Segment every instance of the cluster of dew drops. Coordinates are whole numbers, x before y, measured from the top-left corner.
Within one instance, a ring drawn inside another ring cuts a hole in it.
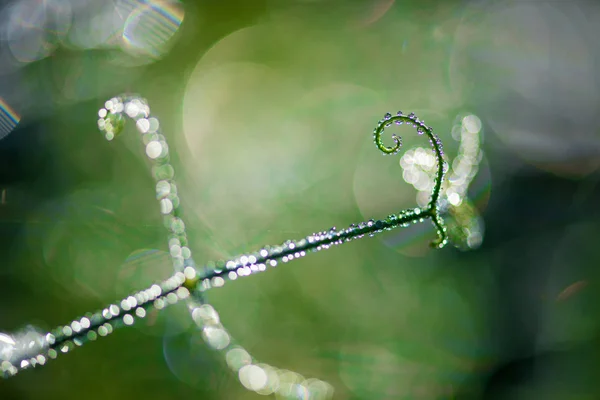
[[[401,125],[405,123],[410,124],[416,128],[418,135],[422,135],[427,132],[433,132],[432,128],[428,126],[413,113],[409,113],[408,115],[403,114],[402,111],[398,111],[395,117],[390,113],[386,113],[383,118],[378,124],[374,131],[374,137],[376,145],[378,145],[379,135],[387,127],[391,126],[392,124]],[[432,133],[433,140],[429,139],[431,144],[433,147],[435,139],[435,144],[439,150],[441,155],[443,155],[443,145],[438,136]],[[384,152],[384,155],[395,154],[397,153],[402,145],[402,139],[393,133],[392,137],[397,145],[394,152]]]

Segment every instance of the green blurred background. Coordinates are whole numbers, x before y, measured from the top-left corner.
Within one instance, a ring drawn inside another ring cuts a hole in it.
[[[414,112],[439,134],[451,159],[459,146],[449,135],[457,115],[472,113],[482,119],[485,157],[469,196],[486,221],[482,248],[464,253],[450,246],[437,252],[426,247],[435,234],[429,223],[339,246],[207,293],[227,328],[260,361],[330,382],[337,399],[599,399],[600,323],[598,286],[599,177],[600,7],[593,2],[334,0],[269,0],[66,2],[4,2],[1,14],[0,94],[3,122],[0,126],[0,235],[0,332],[11,332],[31,323],[47,330],[170,275],[166,240],[142,148],[130,133],[109,144],[96,129],[97,111],[108,98],[126,91],[146,96],[170,143],[195,262],[222,259],[334,226],[341,227],[415,206],[415,190],[403,180],[398,156],[382,158],[372,142],[372,129],[385,112]],[[254,399],[262,396],[246,391],[217,355],[204,346],[181,304],[39,368],[0,382],[0,399]],[[426,143],[408,128],[397,128],[407,148]],[[12,111],[21,119],[15,127],[7,117]]]

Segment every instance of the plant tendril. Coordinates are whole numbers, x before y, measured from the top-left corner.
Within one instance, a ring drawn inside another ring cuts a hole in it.
[[[388,147],[383,144],[382,135],[385,129],[393,124],[400,125],[404,123],[411,125],[416,128],[419,135],[425,134],[428,138],[434,153],[437,165],[437,170],[428,206],[424,208],[420,208],[420,216],[431,218],[432,222],[436,229],[438,237],[431,243],[431,247],[440,248],[444,247],[448,240],[445,225],[439,211],[439,198],[445,172],[445,163],[443,157],[443,146],[441,141],[438,136],[434,134],[432,128],[425,125],[423,121],[418,119],[414,113],[405,116],[400,110],[394,117],[389,113],[385,114],[384,118],[378,122],[373,134],[376,146],[386,155],[396,154],[400,149],[402,142],[401,138],[394,134],[392,137],[395,143],[395,147]]]
[[[213,349],[224,352],[228,365],[242,378],[244,368],[259,367],[277,377],[277,368],[258,363],[241,347],[234,344],[234,340],[221,323],[217,311],[203,299],[202,293],[209,289],[222,286],[228,281],[254,274],[318,251],[357,239],[430,219],[437,231],[437,238],[431,245],[436,248],[442,248],[447,242],[446,228],[438,208],[438,202],[445,169],[441,141],[423,121],[418,120],[414,114],[404,115],[400,112],[395,116],[388,114],[378,123],[374,131],[374,143],[385,154],[396,154],[402,145],[401,137],[392,135],[395,145],[389,148],[382,143],[382,135],[385,128],[393,124],[412,124],[420,135],[425,134],[429,139],[437,161],[437,172],[429,203],[426,207],[403,210],[382,219],[365,221],[340,230],[334,228],[314,233],[298,240],[289,240],[277,246],[266,246],[256,251],[240,255],[231,259],[209,263],[199,268],[192,259],[185,228],[181,215],[180,203],[174,179],[174,170],[169,161],[169,152],[165,137],[161,134],[158,120],[150,115],[150,110],[146,101],[136,96],[125,95],[108,100],[99,112],[98,125],[109,142],[118,136],[124,128],[126,115],[135,121],[148,157],[153,162],[152,173],[156,183],[157,199],[169,233],[169,250],[176,273],[165,281],[127,297],[121,301],[95,313],[89,313],[67,325],[60,326],[45,335],[39,343],[0,363],[1,371],[5,377],[14,376],[19,370],[40,365],[87,342],[109,334],[117,327],[133,324],[135,319],[143,319],[149,309],[160,309],[185,299],[193,319],[201,330],[204,340]],[[321,393],[319,398],[331,398],[333,391],[332,386],[322,381],[312,379],[305,381],[309,392]],[[243,355],[244,363],[232,363],[229,356],[233,351]],[[267,389],[246,388],[269,394]]]

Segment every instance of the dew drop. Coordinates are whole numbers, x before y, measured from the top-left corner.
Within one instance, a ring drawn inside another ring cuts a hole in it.
[[[136,103],[132,102],[128,102],[125,106],[124,109],[125,113],[131,118],[136,118],[140,112],[140,108],[139,107]]]
[[[166,198],[160,201],[160,210],[163,215],[170,214],[173,210],[173,204],[170,199]]]
[[[182,234],[185,230],[185,225],[183,221],[179,218],[174,218],[171,220],[170,227],[171,231],[172,231],[177,234]]]
[[[159,127],[159,120],[153,117],[148,119],[149,124],[148,131],[149,132],[153,133],[158,131]]]
[[[221,350],[227,347],[230,342],[230,338],[227,332],[219,326],[205,326],[202,332],[204,338],[207,344],[217,350]]]
[[[163,148],[160,142],[156,141],[150,141],[146,147],[146,155],[151,159],[155,159],[159,157],[161,155]]]
[[[171,191],[171,187],[170,183],[166,180],[162,180],[156,183],[156,191],[157,199],[161,199],[167,196]]]
[[[174,168],[169,164],[162,164],[164,165],[154,166],[152,170],[154,178],[157,180],[165,180],[172,179],[174,176]]]
[[[9,335],[4,333],[0,333],[0,360],[10,360],[12,356],[14,349],[15,351],[16,342],[13,337]]]
[[[144,134],[149,132],[150,127],[150,123],[148,119],[144,118],[142,118],[136,121],[136,127],[140,133]]]

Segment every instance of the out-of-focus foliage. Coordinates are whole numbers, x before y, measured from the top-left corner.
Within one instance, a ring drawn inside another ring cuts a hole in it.
[[[31,323],[48,329],[170,273],[163,252],[167,244],[138,142],[124,138],[125,146],[110,146],[96,131],[96,110],[105,97],[124,91],[140,92],[149,99],[174,150],[190,240],[199,263],[367,218],[382,217],[415,204],[415,189],[405,182],[399,156],[382,158],[372,143],[371,130],[384,111],[414,111],[441,136],[450,159],[459,152],[451,133],[455,118],[467,111],[477,116],[485,129],[482,141],[489,167],[479,171],[468,194],[486,223],[482,247],[472,252],[424,250],[435,231],[425,224],[407,228],[408,233],[352,242],[258,276],[234,282],[208,294],[232,334],[263,361],[332,383],[338,399],[553,398],[597,398],[599,355],[598,275],[600,216],[596,210],[599,149],[599,6],[592,2],[499,1],[453,2],[232,1],[183,3],[181,26],[165,11],[173,2],[24,2],[6,4],[1,16],[21,14],[2,25],[0,112],[0,140],[0,225],[3,265],[0,269],[0,329],[10,331]],[[184,310],[176,306],[148,325],[124,330],[46,366],[0,383],[0,398],[162,399],[167,398],[253,399],[259,396],[248,392],[188,326]],[[398,127],[406,149],[427,144],[410,129]],[[103,18],[123,22],[113,33],[94,26],[111,27]]]

